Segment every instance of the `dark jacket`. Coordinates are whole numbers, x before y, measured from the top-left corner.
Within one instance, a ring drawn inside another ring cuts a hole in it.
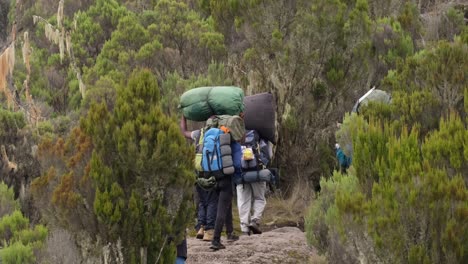
[[[182,244],[177,245],[177,257],[182,257],[186,259],[187,259],[187,242],[186,238],[180,243]]]
[[[236,142],[232,142],[231,145],[232,157],[233,161],[233,165],[235,169],[235,171],[233,177],[233,182],[237,184],[242,181],[242,167],[241,163],[242,157],[242,149],[240,143]]]

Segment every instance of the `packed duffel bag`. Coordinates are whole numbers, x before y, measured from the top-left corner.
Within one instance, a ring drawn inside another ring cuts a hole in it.
[[[179,107],[183,111],[183,115],[189,120],[198,121],[205,121],[210,117],[214,115],[240,115],[240,113],[244,111],[244,105],[243,101],[244,93],[242,89],[234,86],[215,86],[211,87],[201,87],[192,89],[181,95]]]
[[[245,106],[244,117],[244,121],[246,130],[255,130],[259,133],[260,137],[269,141],[276,145],[275,129],[276,113],[276,104],[273,95],[270,93],[263,93],[244,97],[244,102]]]
[[[242,175],[240,184],[244,183],[263,182],[261,181],[270,182],[276,182],[275,177],[269,169],[261,169],[263,170],[247,171],[243,172]]]
[[[218,127],[216,128],[226,127],[231,135],[234,141],[239,141],[244,137],[245,131],[245,126],[244,121],[241,117],[237,116],[221,115],[215,117],[207,119],[206,126],[209,127]]]

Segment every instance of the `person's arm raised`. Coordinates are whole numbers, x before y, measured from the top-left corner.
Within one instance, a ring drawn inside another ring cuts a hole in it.
[[[192,131],[188,131],[187,128],[186,118],[182,115],[180,122],[180,129],[182,133],[184,136],[185,137],[189,139],[192,139],[191,135]]]

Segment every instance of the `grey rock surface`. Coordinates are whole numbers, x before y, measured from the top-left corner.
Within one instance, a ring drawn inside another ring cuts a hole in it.
[[[310,263],[311,258],[316,254],[313,248],[307,245],[305,233],[295,227],[283,227],[258,235],[242,235],[238,241],[232,242],[227,242],[224,236],[221,241],[227,248],[216,252],[210,249],[210,242],[206,242],[192,237],[188,238],[188,255],[187,264],[207,264],[254,263]]]

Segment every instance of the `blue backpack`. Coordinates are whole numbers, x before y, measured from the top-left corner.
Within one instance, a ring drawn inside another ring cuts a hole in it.
[[[201,170],[204,174],[204,177],[215,176],[216,180],[224,176],[224,175],[233,174],[234,172],[231,147],[230,148],[231,139],[231,135],[226,133],[222,130],[217,128],[209,128],[203,135],[203,146],[201,150]]]

